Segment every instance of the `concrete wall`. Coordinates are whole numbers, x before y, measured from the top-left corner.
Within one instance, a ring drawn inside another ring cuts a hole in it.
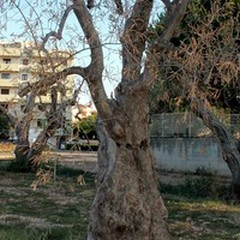
[[[151,143],[156,160],[157,167],[164,170],[173,171],[196,172],[197,169],[203,168],[209,172],[214,173],[225,176],[230,176],[231,174],[226,163],[222,160],[221,148],[216,138],[169,138],[151,137]]]

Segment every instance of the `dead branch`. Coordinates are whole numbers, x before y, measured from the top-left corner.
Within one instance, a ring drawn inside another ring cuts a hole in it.
[[[133,7],[131,15],[127,20],[125,26],[124,32],[121,38],[121,42],[123,47],[122,54],[123,61],[122,76],[122,81],[132,81],[139,78],[140,74],[141,64],[143,53],[145,49],[146,37],[146,33],[153,4],[153,1],[147,0],[143,1],[141,0],[137,0]]]
[[[166,7],[169,12],[171,11],[172,7],[172,5],[170,1],[168,0],[162,0],[162,1]]]
[[[123,9],[123,5],[121,0],[114,0],[115,6],[116,4],[116,9],[118,14],[123,14],[124,10]]]
[[[139,81],[135,81],[135,84],[131,87],[133,91],[144,89],[149,89],[153,82],[158,79],[158,75],[160,54],[165,50],[169,50],[170,40],[173,35],[174,31],[176,30],[184,15],[187,7],[187,5],[190,0],[176,0],[172,3],[172,7],[167,13],[167,19],[165,23],[165,27],[163,31],[159,37],[151,43],[147,53],[147,58],[146,58],[144,71]]]
[[[1,114],[2,114],[8,118],[6,119],[8,119],[11,126],[14,127],[15,127],[16,121],[17,123],[17,118],[13,116],[13,115],[8,112],[8,110],[1,105],[0,106],[0,110]]]
[[[45,35],[46,36],[42,38],[41,50],[42,49],[44,49],[45,44],[46,44],[50,37],[54,37],[58,39],[59,40],[61,40],[62,36],[63,29],[65,25],[67,18],[69,14],[73,8],[73,6],[71,5],[67,7],[63,15],[59,24],[59,27],[57,33],[56,31],[52,31]]]
[[[173,2],[173,6],[172,9],[168,10],[168,17],[163,31],[156,41],[153,43],[151,48],[162,50],[160,49],[165,48],[165,44],[167,44],[168,45],[170,40],[173,35],[174,32],[177,28],[186,11],[186,10],[188,3],[191,0],[176,0]]]
[[[30,161],[37,156],[41,154],[45,147],[47,143],[48,139],[52,137],[57,129],[61,126],[61,121],[62,111],[58,111],[57,108],[57,90],[55,86],[51,88],[51,108],[50,106],[49,112],[46,112],[47,120],[47,125],[46,125],[38,136],[36,140],[32,145],[29,151],[27,156]]]
[[[94,7],[94,0],[88,0],[87,3],[87,8],[90,9]]]
[[[47,77],[43,80],[40,80],[31,84],[29,84],[23,88],[19,90],[18,96],[23,97],[25,96],[34,89],[36,89],[36,94],[39,94],[39,92],[43,92],[44,93],[48,91],[49,87],[50,87],[54,84],[60,80],[65,78],[69,75],[76,74],[81,76],[84,77],[86,69],[79,66],[76,66],[72,67],[66,68],[62,71],[57,73],[54,73]]]
[[[25,23],[26,23],[26,25],[29,30],[31,34],[33,39],[34,39],[35,44],[37,44],[37,37],[36,37],[32,28],[30,25],[30,24],[24,13],[17,3],[14,1],[12,1],[12,3],[17,9],[20,13],[22,17],[23,18]]]
[[[84,78],[88,83],[92,97],[96,107],[100,111],[104,114],[109,115],[111,110],[109,105],[107,96],[103,85],[102,78],[102,74],[104,66],[103,63],[103,53],[100,39],[95,27],[92,21],[92,18],[83,0],[73,0],[74,6],[74,12],[81,27],[83,31],[89,45],[91,53],[91,62],[89,66],[85,70],[85,74]]]

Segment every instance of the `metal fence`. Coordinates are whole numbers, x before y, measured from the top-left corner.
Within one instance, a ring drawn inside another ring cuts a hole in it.
[[[194,114],[189,112],[184,113],[171,113],[157,114],[151,115],[150,128],[151,137],[181,137],[185,138],[194,137],[215,137],[211,130],[204,125],[201,119]],[[231,132],[235,137],[239,138],[240,134],[240,114],[221,114],[217,116]]]

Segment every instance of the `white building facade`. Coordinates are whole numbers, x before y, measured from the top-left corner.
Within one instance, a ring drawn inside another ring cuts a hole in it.
[[[52,76],[54,77],[54,73],[59,72],[65,68],[72,65],[73,59],[70,52],[67,51],[51,50],[47,55],[29,43],[0,43],[0,105],[5,108],[18,119],[22,117],[27,96],[20,98],[18,95],[19,89],[30,83],[43,80]],[[44,107],[47,109],[51,103],[51,94],[50,89],[44,89],[43,92],[38,95],[35,100],[35,106],[32,110],[33,115],[29,134],[29,140],[31,144],[37,137],[46,122],[45,112],[42,110],[38,110]],[[58,93],[58,106],[65,100],[72,97],[74,86],[74,81],[72,76],[70,76],[57,82],[57,87],[60,89]],[[71,126],[72,118],[72,110],[71,106],[66,106],[64,110],[63,119],[60,119],[62,127],[57,133],[56,135],[67,134],[64,130],[66,124]],[[64,93],[60,91],[62,86]],[[11,137],[15,134],[12,132]]]

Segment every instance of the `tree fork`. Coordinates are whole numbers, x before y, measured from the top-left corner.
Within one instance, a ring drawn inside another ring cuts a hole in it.
[[[134,239],[148,240],[152,239],[161,240],[169,240],[169,235],[166,222],[167,218],[167,212],[159,192],[158,186],[159,186],[154,166],[154,159],[149,142],[148,122],[146,116],[148,112],[148,108],[145,102],[138,105],[138,108],[134,107],[139,100],[139,97],[128,98],[122,105],[127,107],[119,109],[117,116],[124,130],[121,136],[115,134],[109,127],[104,128],[104,119],[98,126],[100,141],[98,156],[99,165],[98,180],[98,188],[91,212],[88,234],[88,240],[113,240]],[[106,120],[108,126],[114,125],[116,123],[108,123],[115,120]],[[138,123],[135,123],[136,119],[138,119]]]
[[[215,133],[216,137],[220,140],[220,143],[222,150],[223,159],[227,164],[232,174],[232,192],[233,198],[239,201],[240,199],[240,152],[238,148],[238,144],[232,135],[225,126],[221,123],[219,119],[206,108],[203,101],[199,99],[193,99],[192,104],[192,108],[193,112],[195,112],[197,116],[201,118],[204,124]]]

